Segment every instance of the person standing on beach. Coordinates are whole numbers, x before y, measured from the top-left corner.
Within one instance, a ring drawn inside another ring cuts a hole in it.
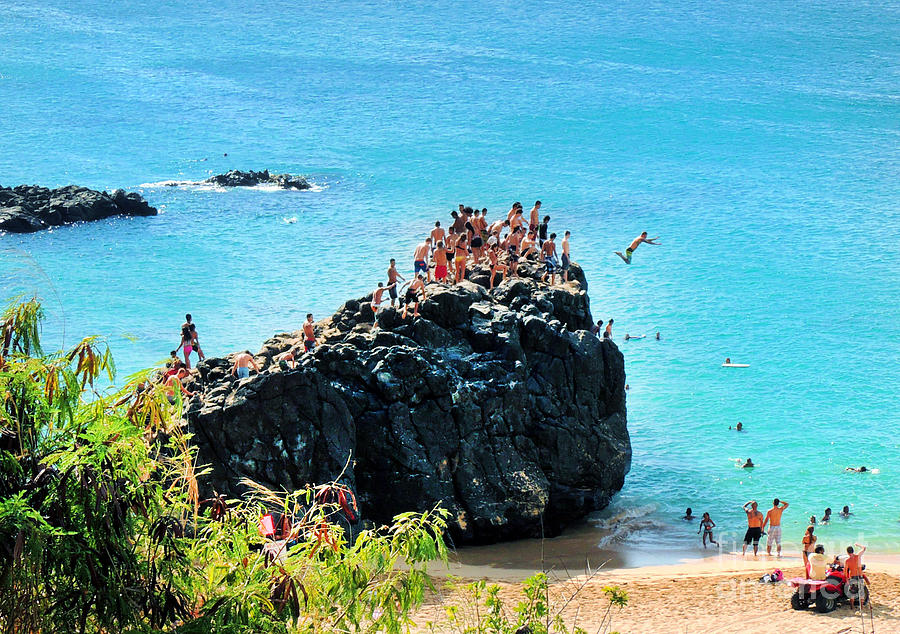
[[[239,379],[245,379],[249,377],[250,365],[258,374],[260,370],[253,357],[247,350],[235,356],[234,362],[231,374]]]
[[[815,546],[817,538],[814,534],[815,526],[813,525],[809,525],[803,538],[802,539],[802,557],[806,574],[806,578],[810,578],[809,561],[809,555],[815,551]]]
[[[705,549],[707,546],[707,540],[708,538],[711,544],[718,546],[718,542],[715,541],[713,537],[713,529],[717,525],[712,521],[709,513],[705,512],[702,517],[698,531],[698,535],[701,531],[703,532],[702,541]]]
[[[431,277],[430,269],[428,265],[428,261],[431,250],[432,239],[429,236],[425,241],[417,246],[414,252],[414,274],[424,273],[430,283]]]
[[[310,313],[306,315],[306,320],[304,323],[302,328],[304,336],[304,348],[305,352],[313,352],[316,346],[316,338],[313,315]]]
[[[844,562],[844,573],[848,581],[855,581],[856,583],[852,584],[848,583],[847,588],[852,608],[854,605],[854,601],[861,596],[864,582],[861,558],[867,548],[857,543],[854,545],[861,550],[856,554],[853,546],[848,546],[846,550],[848,556]]]
[[[630,245],[626,250],[624,255],[620,252],[615,252],[626,264],[630,264],[633,252],[643,243],[654,245],[659,245],[659,243],[653,242],[660,237],[648,238],[648,234],[645,230],[641,235],[634,239]]]
[[[567,230],[564,235],[562,243],[561,270],[562,269],[564,277],[564,283],[568,283],[568,275],[570,264],[570,242],[571,232]]]
[[[767,541],[767,555],[771,556],[772,544],[775,543],[777,547],[777,556],[781,558],[782,545],[781,541],[782,533],[781,522],[782,512],[790,505],[786,502],[775,498],[773,502],[773,506],[767,513],[762,528],[764,532],[768,524]]]
[[[758,549],[759,541],[762,535],[763,517],[762,513],[758,509],[757,501],[749,501],[742,507],[745,512],[747,517],[748,527],[744,539],[742,553],[743,557],[746,553],[747,548],[752,540],[753,546],[753,553],[755,557],[758,553]]]
[[[393,308],[398,297],[397,286],[398,279],[404,281],[406,280],[396,269],[395,259],[391,258],[390,261],[390,265],[387,271],[388,281],[388,285],[390,300],[390,304]]]

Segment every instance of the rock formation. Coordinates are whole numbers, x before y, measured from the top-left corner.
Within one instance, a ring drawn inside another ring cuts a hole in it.
[[[146,216],[157,215],[157,209],[150,206],[138,193],[127,193],[119,188],[110,194],[73,185],[54,189],[37,186],[20,185],[13,188],[0,187],[0,231],[19,233],[36,232],[50,227],[82,221],[98,220],[117,215]]]
[[[285,189],[307,190],[311,187],[305,178],[288,174],[270,174],[268,170],[260,171],[248,171],[232,170],[224,174],[220,174],[207,179],[201,182],[213,184],[223,187],[250,187],[262,184],[273,184]]]
[[[418,318],[402,319],[399,310],[384,306],[374,317],[368,297],[347,302],[330,318],[319,323],[319,346],[314,352],[301,355],[294,369],[279,363],[275,357],[301,344],[301,333],[285,333],[267,341],[256,358],[263,372],[242,380],[231,378],[229,358],[201,361],[191,387],[199,392],[186,406],[186,417],[202,462],[213,466],[206,486],[239,495],[238,481],[245,476],[272,487],[289,489],[334,480],[352,455],[344,481],[357,492],[362,516],[381,524],[398,513],[441,505],[451,512],[451,534],[456,543],[481,543],[558,533],[565,525],[603,507],[622,486],[630,466],[631,446],[626,426],[624,358],[614,343],[589,333],[592,320],[583,272],[574,264],[569,285],[550,287],[541,282],[533,264],[522,264],[521,275],[488,292],[486,270],[475,266],[470,279],[455,287],[430,284]]]

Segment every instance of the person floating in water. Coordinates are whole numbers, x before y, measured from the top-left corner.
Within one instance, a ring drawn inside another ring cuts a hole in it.
[[[851,511],[847,505],[845,505],[839,515],[843,518],[849,518],[850,515],[852,515]]]
[[[682,519],[686,521],[692,521],[697,518],[696,517],[692,515],[692,508],[688,507],[686,510],[685,514]]]
[[[830,521],[832,513],[832,511],[830,507],[829,507],[825,509],[824,514],[822,518],[820,523],[823,524],[828,524]]]
[[[702,517],[698,531],[699,535],[702,529],[703,535],[702,539],[704,548],[707,548],[707,540],[708,538],[711,544],[718,546],[718,542],[715,541],[713,537],[713,529],[717,525],[712,521],[708,512],[705,512]]]
[[[235,356],[235,358],[231,374],[239,379],[245,379],[249,377],[250,367],[252,366],[257,373],[261,371],[249,351],[245,351]]]
[[[756,465],[752,462],[752,458],[748,457],[747,461],[742,465],[742,468],[755,468]]]
[[[630,245],[625,251],[625,255],[618,251],[614,252],[627,264],[630,264],[631,262],[633,252],[637,249],[640,244],[645,243],[658,246],[660,244],[654,241],[660,237],[648,238],[648,234],[645,230],[641,235],[634,239]]]
[[[661,338],[660,332],[658,331],[657,331],[655,336],[656,340],[660,340]]]
[[[743,431],[743,427],[742,422],[739,421],[733,429],[739,432]],[[729,430],[733,430],[731,426],[729,426]]]
[[[868,467],[863,466],[859,466],[861,467],[847,467],[844,471],[859,473],[863,473],[869,471]]]

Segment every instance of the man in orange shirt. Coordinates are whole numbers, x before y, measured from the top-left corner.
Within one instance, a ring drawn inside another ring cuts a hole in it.
[[[742,557],[746,553],[747,547],[752,540],[754,556],[758,554],[758,546],[762,533],[763,517],[762,513],[758,511],[758,506],[756,501],[749,501],[742,507],[747,516],[748,528],[745,534],[742,553]]]
[[[781,523],[781,517],[783,512],[789,505],[789,504],[776,498],[773,502],[773,506],[767,513],[762,528],[764,532],[768,524],[769,527],[767,541],[767,555],[771,556],[772,544],[775,543],[777,547],[777,556],[780,557],[782,548],[781,538],[782,534]]]

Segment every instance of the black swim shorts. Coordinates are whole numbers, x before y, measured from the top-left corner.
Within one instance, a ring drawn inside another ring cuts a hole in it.
[[[752,540],[753,544],[758,544],[762,535],[762,529],[759,527],[748,527],[744,539],[744,544],[750,544]]]

